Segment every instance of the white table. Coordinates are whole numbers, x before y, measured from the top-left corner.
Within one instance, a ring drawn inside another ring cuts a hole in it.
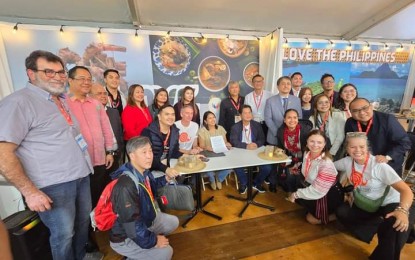
[[[200,174],[205,172],[216,171],[227,169],[231,169],[244,167],[248,167],[248,185],[247,198],[238,197],[230,195],[227,195],[228,198],[244,201],[246,201],[246,204],[238,216],[241,217],[249,205],[253,205],[270,209],[271,211],[275,208],[255,202],[254,199],[257,193],[253,194],[252,191],[252,168],[256,166],[271,164],[286,163],[291,163],[290,159],[276,161],[272,160],[265,160],[258,157],[258,153],[262,152],[265,147],[261,147],[255,150],[249,150],[237,148],[233,148],[222,157],[210,157],[208,162],[206,162],[206,167],[201,171],[193,173],[181,173],[182,175],[191,174],[197,174],[196,179],[196,208],[192,215],[182,226],[186,228],[187,223],[191,221],[198,212],[201,212],[216,219],[220,220],[223,218],[203,209],[209,202],[213,200],[214,196],[212,196],[202,204],[201,195],[201,181]],[[177,159],[171,159],[170,163],[172,167],[177,164]]]

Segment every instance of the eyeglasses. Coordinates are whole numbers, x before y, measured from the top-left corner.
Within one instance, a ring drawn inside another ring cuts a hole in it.
[[[335,83],[335,81],[325,81],[324,84],[331,84]]]
[[[89,78],[73,78],[73,80],[79,81],[82,83],[80,84],[89,83],[93,83],[94,81],[93,79]]]
[[[109,94],[105,91],[101,92],[98,92],[92,95],[96,96],[100,96],[103,95],[107,96]]]
[[[34,69],[36,70],[32,70],[38,72],[43,72],[47,77],[51,78],[55,77],[56,73],[57,74],[62,78],[66,78],[67,76],[67,74],[66,70],[63,70],[55,71],[51,69],[46,69],[40,70]]]
[[[368,112],[369,108],[370,108],[370,104],[367,105],[359,109],[351,109],[350,112],[354,114],[357,114],[361,112]]]
[[[347,134],[346,132],[346,137],[349,138],[353,138],[357,137],[367,139],[367,136],[365,132],[348,132]]]

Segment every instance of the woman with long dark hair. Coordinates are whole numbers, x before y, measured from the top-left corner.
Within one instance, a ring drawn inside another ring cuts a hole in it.
[[[148,108],[144,101],[144,87],[138,84],[134,84],[129,87],[128,93],[127,104],[124,110],[121,117],[124,130],[124,139],[126,142],[133,137],[140,136],[143,129],[147,127],[153,120]]]
[[[339,90],[339,94],[337,100],[335,100],[335,104],[334,105],[335,108],[341,110],[339,111],[344,111],[344,117],[347,119],[351,117],[351,113],[349,109],[349,105],[357,96],[358,98],[358,92],[356,86],[351,83],[345,83]]]
[[[152,116],[153,120],[157,120],[157,116],[160,108],[165,105],[168,104],[169,104],[169,96],[167,90],[163,88],[159,88],[155,93],[154,97],[153,102],[149,109],[150,109],[150,113]]]
[[[345,124],[345,119],[342,111],[332,110],[332,109],[329,97],[324,94],[320,94],[315,96],[313,106],[313,113],[309,120],[313,123],[313,127],[320,130],[324,132],[327,139],[327,144],[330,154],[335,158],[342,158],[344,153],[342,146],[344,140],[345,134],[344,128]]]
[[[194,89],[189,86],[186,86],[182,91],[180,100],[174,105],[174,109],[176,118],[176,120],[181,120],[181,116],[180,114],[181,108],[185,105],[189,105],[193,106],[194,114],[192,120],[192,121],[196,123],[200,126],[200,114],[199,109],[195,102]]]
[[[299,120],[299,113],[294,109],[288,109],[284,115],[284,124],[278,129],[277,136],[277,147],[284,149],[286,154],[291,157],[292,161],[290,164],[283,166],[279,165],[278,172],[280,181],[279,182],[283,187],[286,192],[296,192],[301,173],[301,166],[303,159],[303,154],[305,150],[308,133],[312,130],[312,125],[310,121],[306,120]]]
[[[199,147],[205,150],[212,151],[211,138],[217,136],[222,136],[224,140],[226,146],[227,146],[229,150],[232,146],[227,140],[226,135],[226,130],[221,126],[216,124],[216,117],[214,113],[210,111],[206,111],[203,116],[203,127],[199,128],[198,137]],[[209,176],[210,185],[213,190],[220,189],[222,188],[222,183],[229,174],[230,174],[231,170],[222,170],[217,172],[217,179],[215,180],[215,172],[207,172],[205,175]]]

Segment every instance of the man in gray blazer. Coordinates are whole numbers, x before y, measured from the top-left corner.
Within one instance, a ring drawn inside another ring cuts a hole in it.
[[[284,114],[287,109],[294,109],[298,111],[299,116],[300,120],[302,117],[301,102],[299,98],[295,96],[290,94],[291,88],[291,80],[288,76],[284,76],[279,78],[277,82],[277,86],[279,94],[273,96],[269,98],[266,102],[264,113],[264,117],[266,124],[268,128],[267,139],[267,143],[273,145],[277,145],[277,139],[276,137],[278,128],[283,124],[284,118]]]

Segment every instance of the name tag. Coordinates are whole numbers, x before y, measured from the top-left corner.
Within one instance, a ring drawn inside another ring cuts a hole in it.
[[[80,134],[76,136],[75,139],[82,151],[88,150],[87,149],[88,146],[83,136],[81,135],[83,134]]]
[[[235,115],[235,123],[239,123],[237,122],[241,121],[241,116],[239,115]]]

